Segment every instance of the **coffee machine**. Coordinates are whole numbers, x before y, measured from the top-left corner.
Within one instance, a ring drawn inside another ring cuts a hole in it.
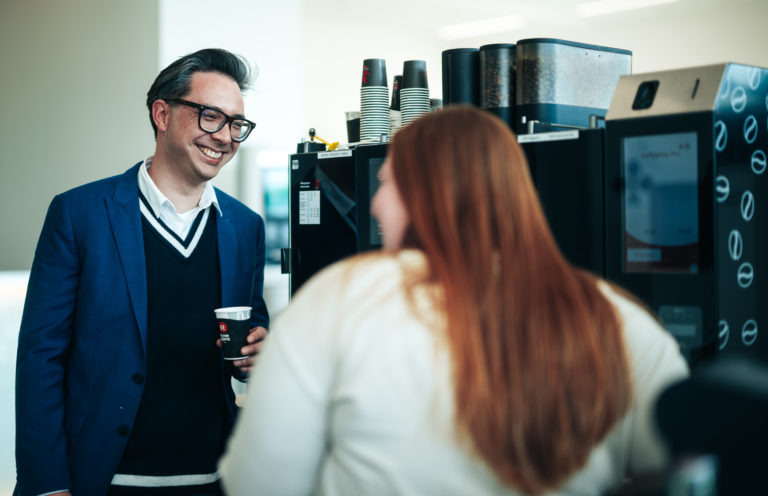
[[[761,362],[768,361],[768,345],[758,339],[759,329],[768,327],[768,278],[761,275],[766,269],[761,256],[768,247],[768,215],[760,202],[768,190],[766,169],[768,142],[768,69],[735,64],[718,65],[620,77],[602,127],[594,125],[571,126],[528,121],[528,132],[518,136],[529,161],[532,177],[551,228],[563,253],[571,262],[630,290],[655,312],[692,364],[716,354],[746,354]]]
[[[360,145],[344,150],[302,152],[290,155],[289,210],[289,248],[282,249],[281,258],[282,272],[289,274],[291,297],[315,273],[334,262],[356,253],[379,248],[381,244],[381,234],[378,224],[370,214],[370,202],[378,187],[378,172],[386,155],[387,145],[383,143]]]
[[[605,257],[606,277],[638,295],[659,317],[667,329],[674,335],[691,361],[715,354],[746,354],[761,361],[768,359],[768,344],[757,335],[768,327],[768,265],[768,211],[762,202],[768,200],[768,176],[765,172],[768,142],[768,69],[736,64],[722,64],[621,77],[606,117],[605,230]]]

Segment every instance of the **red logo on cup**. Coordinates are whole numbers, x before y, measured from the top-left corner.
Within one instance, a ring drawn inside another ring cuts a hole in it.
[[[219,322],[220,333],[222,333],[222,334],[227,332],[227,326],[225,322]]]

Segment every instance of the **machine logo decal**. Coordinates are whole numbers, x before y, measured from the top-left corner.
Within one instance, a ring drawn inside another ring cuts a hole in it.
[[[739,267],[737,275],[737,280],[740,287],[744,289],[748,288],[752,283],[754,279],[754,271],[753,267],[750,263],[746,262]]]
[[[728,242],[728,248],[730,256],[733,261],[737,261],[741,258],[743,251],[743,242],[742,237],[739,231],[734,229],[730,232]]]
[[[743,219],[748,222],[752,219],[755,209],[755,204],[754,195],[748,190],[742,195],[741,202],[741,214]]]
[[[745,121],[743,128],[745,141],[749,144],[752,144],[756,140],[758,132],[758,125],[757,120],[753,115],[749,115]]]
[[[748,79],[749,87],[753,90],[757,90],[760,84],[761,78],[761,69],[757,67],[749,67]]]
[[[747,346],[751,346],[755,342],[758,335],[758,327],[757,323],[754,319],[750,319],[744,323],[741,333],[742,335],[742,342]]]
[[[724,202],[728,197],[730,191],[729,182],[726,176],[721,175],[717,177],[715,186],[716,196],[717,201],[720,203]]]
[[[738,114],[742,112],[746,108],[747,102],[747,96],[745,91],[743,87],[738,87],[734,89],[731,99],[731,105],[734,112]]]
[[[720,320],[718,324],[718,349],[722,350],[726,347],[729,337],[729,327],[728,323],[724,320]]]
[[[731,80],[730,76],[726,78],[723,90],[721,91],[720,98],[723,99],[728,98],[730,94]]]
[[[759,175],[765,172],[767,163],[766,155],[763,151],[758,149],[752,154],[751,161],[751,166],[754,173]]]
[[[725,148],[727,144],[727,129],[725,124],[722,120],[718,120],[715,125],[715,147],[717,151],[722,152]]]

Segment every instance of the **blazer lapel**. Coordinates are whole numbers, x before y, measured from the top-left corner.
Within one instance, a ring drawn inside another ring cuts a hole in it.
[[[224,307],[233,305],[233,299],[235,296],[233,293],[236,263],[237,249],[235,231],[230,218],[227,214],[226,210],[222,208],[223,216],[217,217],[217,226],[218,246],[221,277],[222,305]],[[211,213],[218,215],[217,210],[213,209]]]
[[[127,282],[130,299],[138,327],[144,352],[146,356],[147,322],[147,294],[146,267],[140,210],[139,205],[137,172],[141,163],[130,169],[120,177],[113,198],[107,201],[107,210],[124,275]]]

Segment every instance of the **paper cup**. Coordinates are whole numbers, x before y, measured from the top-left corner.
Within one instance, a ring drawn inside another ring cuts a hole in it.
[[[235,360],[247,358],[247,356],[242,355],[241,348],[247,344],[247,339],[250,329],[250,323],[251,307],[245,306],[239,307],[228,307],[215,309],[219,330],[219,335],[221,339],[223,356],[225,360]]]

